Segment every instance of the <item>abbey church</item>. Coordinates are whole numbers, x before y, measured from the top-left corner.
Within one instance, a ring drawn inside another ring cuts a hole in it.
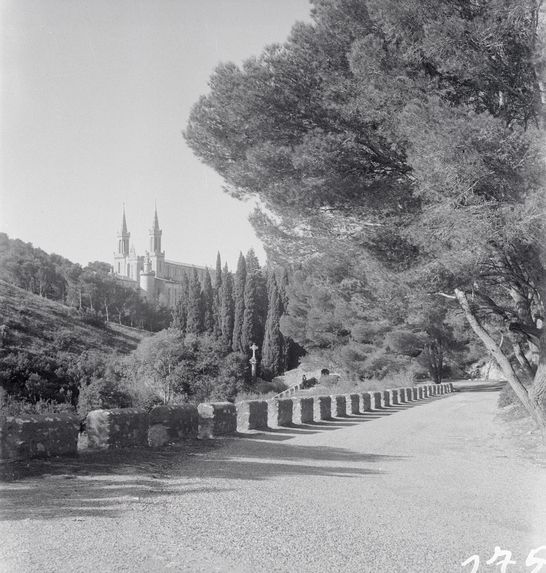
[[[127,227],[125,211],[124,207],[123,212],[121,230],[118,234],[117,250],[114,254],[113,274],[117,278],[129,283],[137,289],[141,290],[147,298],[154,299],[166,307],[174,308],[181,294],[183,277],[196,269],[201,278],[206,271],[203,267],[172,261],[165,258],[165,253],[161,247],[162,231],[159,226],[157,208],[155,209],[152,227],[149,231],[149,249],[143,256],[136,253],[134,245],[130,245],[130,234]]]

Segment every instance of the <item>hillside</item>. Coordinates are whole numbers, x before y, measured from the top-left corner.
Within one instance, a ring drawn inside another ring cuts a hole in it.
[[[103,327],[89,324],[81,318],[77,310],[39,296],[0,280],[0,326],[3,326],[2,346],[4,350],[22,350],[33,354],[51,350],[63,350],[70,353],[79,354],[87,349],[107,352],[117,351],[121,353],[128,353],[136,347],[140,341],[151,333],[116,324]]]

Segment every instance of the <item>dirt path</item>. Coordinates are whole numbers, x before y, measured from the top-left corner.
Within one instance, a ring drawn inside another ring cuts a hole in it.
[[[177,450],[89,456],[74,462],[36,464],[28,469],[41,474],[0,484],[0,570],[12,572],[156,571],[327,572],[442,572],[471,571],[470,565],[462,568],[460,563],[475,553],[481,556],[481,571],[499,571],[498,566],[484,564],[498,546],[513,553],[508,573],[533,570],[523,565],[530,550],[546,544],[546,468],[506,434],[506,426],[496,418],[497,391],[463,392],[422,402],[414,406],[245,437],[189,446]]]

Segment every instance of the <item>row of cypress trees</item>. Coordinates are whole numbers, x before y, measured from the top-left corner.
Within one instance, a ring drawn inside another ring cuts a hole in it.
[[[296,365],[302,350],[290,339],[283,336],[280,327],[280,321],[287,308],[288,302],[287,296],[288,274],[286,268],[262,269],[252,248],[246,255],[240,254],[236,272],[232,274],[226,263],[222,268],[221,257],[218,252],[215,271],[211,274],[208,269],[200,273],[195,269],[183,278],[180,298],[173,314],[173,326],[188,334],[206,334],[215,336],[226,350],[251,355],[250,346],[254,343],[259,347],[258,354],[260,361],[260,377],[269,379]]]

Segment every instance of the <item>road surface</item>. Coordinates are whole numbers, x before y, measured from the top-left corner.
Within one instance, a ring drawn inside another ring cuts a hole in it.
[[[500,571],[500,565],[484,563],[494,555],[495,546],[513,553],[507,572],[533,571],[524,564],[530,551],[546,544],[546,469],[539,450],[529,453],[507,434],[508,426],[497,418],[497,391],[459,392],[412,405],[311,425],[153,452],[141,451],[83,456],[77,461],[43,462],[28,469],[36,475],[0,484],[0,570],[8,572],[314,572],[471,572],[472,565],[461,566],[472,554],[481,557],[480,571]]]

